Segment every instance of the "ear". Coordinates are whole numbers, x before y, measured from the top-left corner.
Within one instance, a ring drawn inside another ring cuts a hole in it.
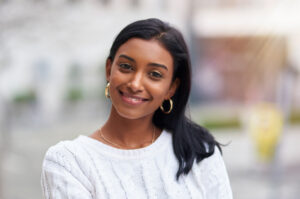
[[[176,78],[172,83],[168,92],[167,99],[170,99],[175,93],[180,84],[180,79],[178,78]]]
[[[112,65],[112,61],[109,57],[106,61],[106,79],[109,83],[110,79]]]

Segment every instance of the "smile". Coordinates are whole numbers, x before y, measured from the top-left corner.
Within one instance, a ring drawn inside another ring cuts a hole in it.
[[[125,93],[121,91],[119,91],[120,94],[123,101],[129,104],[134,105],[138,105],[143,103],[147,101],[148,101],[148,99],[141,97],[129,94],[130,93]]]

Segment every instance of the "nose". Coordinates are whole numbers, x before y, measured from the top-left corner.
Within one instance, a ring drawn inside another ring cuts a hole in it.
[[[143,77],[141,73],[138,73],[134,74],[128,83],[128,87],[133,93],[134,91],[134,93],[143,91]]]

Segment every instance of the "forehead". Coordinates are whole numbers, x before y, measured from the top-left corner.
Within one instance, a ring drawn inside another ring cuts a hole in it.
[[[169,69],[169,67],[173,68],[173,60],[172,56],[159,41],[153,39],[151,40],[146,40],[137,38],[133,38],[131,39],[130,39],[122,45],[121,45],[116,54],[116,58],[117,58],[122,54],[132,57],[136,62],[152,62],[161,64],[166,65]]]

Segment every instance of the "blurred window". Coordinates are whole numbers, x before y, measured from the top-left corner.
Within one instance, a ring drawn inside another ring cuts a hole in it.
[[[99,0],[102,4],[106,6],[107,5],[109,4],[110,0]]]
[[[140,1],[138,0],[131,0],[131,3],[132,7],[138,7],[140,3]]]

